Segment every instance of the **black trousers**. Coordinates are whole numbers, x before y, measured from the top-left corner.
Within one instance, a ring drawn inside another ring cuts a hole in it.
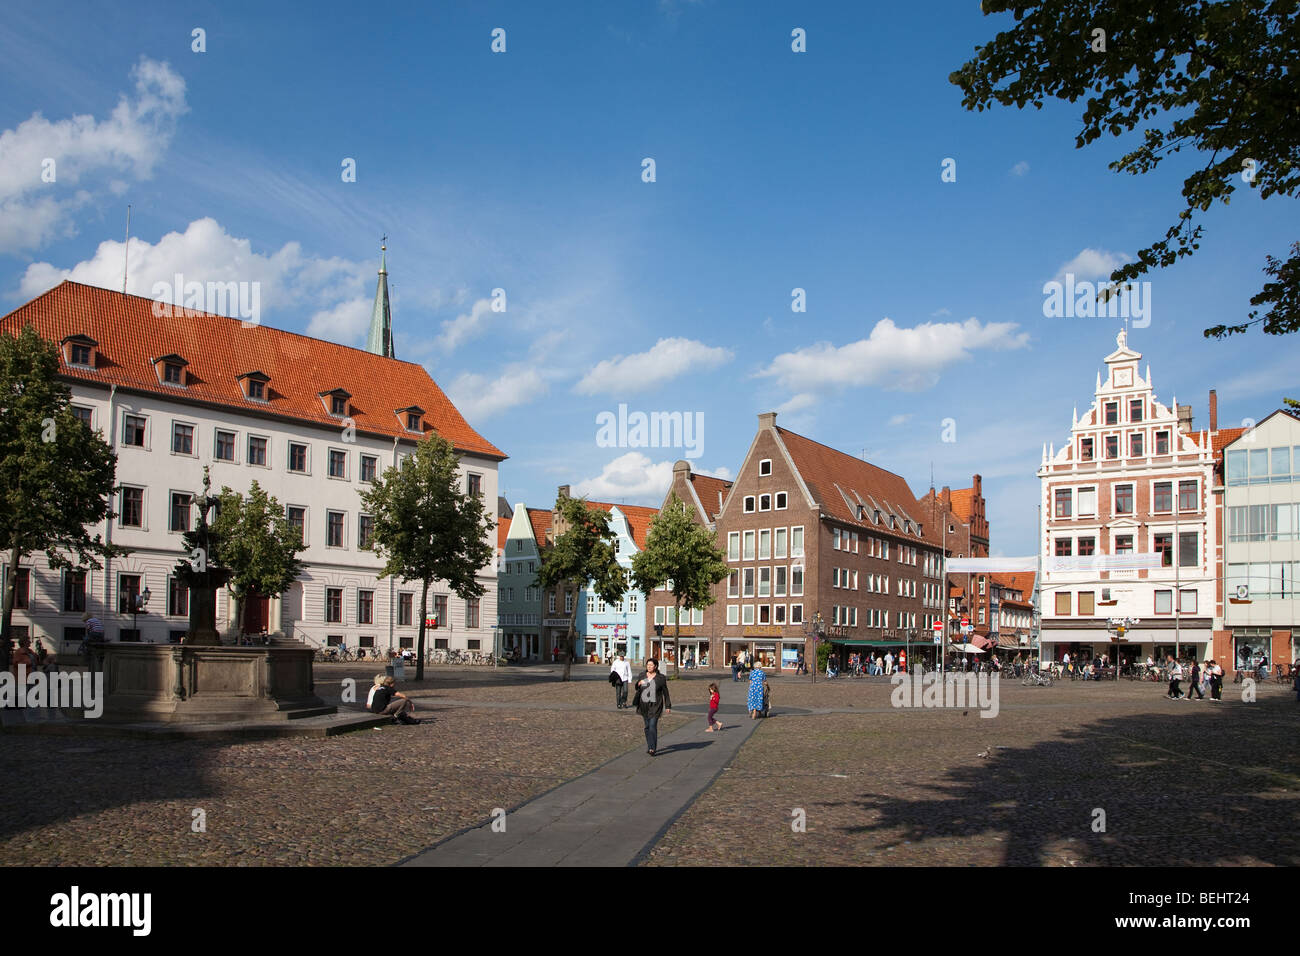
[[[1192,677],[1189,684],[1188,694],[1189,698],[1194,692],[1199,698],[1204,699],[1205,694],[1201,691],[1197,677]]]

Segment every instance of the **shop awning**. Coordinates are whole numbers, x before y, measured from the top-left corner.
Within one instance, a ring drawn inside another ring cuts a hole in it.
[[[862,646],[873,647],[934,646],[932,640],[905,640],[901,639],[880,641],[864,640],[843,640],[831,638],[831,643],[846,646]]]

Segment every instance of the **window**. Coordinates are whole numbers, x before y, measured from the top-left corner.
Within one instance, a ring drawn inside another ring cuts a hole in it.
[[[363,550],[370,550],[374,537],[374,516],[361,514],[363,515],[359,515],[358,534],[357,540],[359,548]]]
[[[448,610],[447,603],[448,599],[446,595],[435,595],[433,599],[433,615],[439,626],[443,626],[447,624],[448,620]]]
[[[119,613],[131,615],[141,591],[141,577],[137,574],[120,574],[118,591],[119,599]],[[18,583],[22,585],[21,576]]]
[[[1082,557],[1093,556],[1095,553],[1095,538],[1091,536],[1078,538],[1078,555]]]
[[[290,527],[296,530],[300,543],[306,544],[305,536],[306,518],[306,509],[301,507],[292,506],[288,506],[286,510],[286,520]]]
[[[632,614],[636,614],[638,610],[638,600],[636,592],[629,592],[628,599],[628,613]]]
[[[770,605],[764,604],[758,606],[758,624],[771,624]]]
[[[573,604],[574,596],[572,592],[565,593],[565,614],[571,614],[573,611]]]
[[[308,447],[304,444],[294,443],[290,443],[288,447],[289,457],[288,470],[292,472],[306,473],[308,465]]]
[[[1055,508],[1054,513],[1055,517],[1072,517],[1072,511],[1073,493],[1071,489],[1055,489]]]
[[[360,459],[360,480],[363,482],[373,482],[376,476],[377,460],[376,456],[362,455]]]
[[[1167,614],[1172,613],[1172,590],[1156,590],[1154,593],[1154,612],[1158,614]]]
[[[247,384],[247,394],[250,399],[261,401],[265,401],[266,397],[265,388],[265,382],[255,379],[248,379]]]
[[[172,452],[178,454],[193,455],[194,426],[179,423],[173,423],[173,433]]]
[[[66,612],[81,612],[85,610],[86,576],[85,570],[65,570],[63,574],[63,600],[62,609]]]
[[[1109,425],[1114,425],[1118,423],[1118,402],[1107,402],[1104,406],[1104,424]]]
[[[1155,455],[1168,455],[1170,450],[1170,445],[1169,440],[1170,434],[1168,430],[1164,430],[1155,432]]]
[[[1118,458],[1119,440],[1118,436],[1106,436],[1104,440],[1105,444],[1105,456],[1107,460],[1113,460]]]
[[[181,617],[189,616],[189,591],[182,581],[173,576],[168,578],[167,608],[166,612],[168,616]]]
[[[786,622],[786,606],[782,604],[774,605],[773,612],[773,623],[780,625],[784,625]]]
[[[190,530],[191,505],[192,498],[189,493],[172,493],[170,511],[169,530],[173,531],[186,532]]]
[[[467,476],[467,483],[468,493],[473,496],[478,497],[482,497],[482,476],[478,474],[470,473]]]
[[[791,528],[791,538],[790,557],[800,557],[804,556],[804,530],[802,526]],[[887,552],[885,557],[888,557]]]
[[[138,447],[145,447],[146,419],[140,416],[126,415],[124,419],[124,427],[123,444]]]
[[[326,547],[342,548],[344,544],[344,513],[335,511],[327,511],[327,536]]]
[[[762,567],[758,569],[758,597],[771,597],[771,567]]]
[[[1143,403],[1142,399],[1131,399],[1129,403],[1129,421],[1135,423],[1143,421]]]
[[[358,590],[357,621],[358,624],[369,624],[373,623],[373,614],[374,590]]]
[[[789,609],[790,615],[790,624],[795,625],[799,625],[803,623],[802,604],[792,604]]]
[[[1159,533],[1154,535],[1153,542],[1153,547],[1155,552],[1161,555],[1161,566],[1169,568],[1172,564],[1172,534],[1166,533]]]
[[[1072,539],[1068,538],[1057,538],[1055,541],[1055,556],[1059,557],[1070,556],[1072,553]]]
[[[1130,449],[1129,451],[1130,457],[1141,457],[1144,453],[1143,433],[1139,432],[1130,433]]]
[[[416,413],[408,413],[406,427],[409,431],[417,432],[421,430],[420,415]]]
[[[739,605],[727,605],[726,616],[726,624],[734,626],[739,624]],[[656,608],[656,613],[662,609]],[[660,623],[657,619],[655,623]]]
[[[765,459],[760,461],[759,466],[759,476],[769,476],[772,472],[772,463],[770,459]]]
[[[328,473],[329,477],[338,478],[346,478],[346,453],[340,450],[330,449],[328,455]]]
[[[743,534],[743,560],[751,561],[755,559],[755,544],[756,532],[752,531],[745,531]]]
[[[753,625],[755,622],[755,610],[753,605],[742,605],[742,624],[747,625]]]
[[[775,573],[774,588],[773,594],[777,597],[782,597],[786,596],[787,569],[784,565],[779,565],[774,568]]]
[[[755,592],[755,569],[751,568],[744,568],[742,574],[742,597],[753,597]]]
[[[341,623],[343,611],[343,590],[339,588],[326,588],[325,615],[325,623]]]
[[[1096,487],[1090,487],[1088,488],[1080,488],[1077,492],[1077,502],[1078,514],[1081,516],[1087,515],[1091,516],[1096,514]]]
[[[732,570],[728,576],[728,581],[727,596],[733,598],[739,596],[740,574],[739,570]]]
[[[804,569],[800,566],[792,566],[791,571],[790,596],[803,596],[803,583]]]
[[[407,592],[399,592],[398,597],[398,626],[403,627],[407,627],[412,626],[413,618],[413,593]]]
[[[775,496],[775,508],[778,510],[783,510],[787,509],[787,504],[788,500],[787,493],[783,492],[778,492]]]
[[[1091,591],[1081,591],[1078,595],[1078,611],[1079,615],[1093,616],[1095,612],[1095,594]]]
[[[1131,554],[1133,551],[1133,535],[1117,535],[1115,538],[1115,554]]]
[[[74,405],[70,406],[72,413],[77,420],[81,422],[88,428],[92,428],[92,409],[84,406]]]
[[[740,532],[730,532],[728,535],[728,560],[737,562],[740,558]]]
[[[771,510],[771,494],[764,494],[759,496],[759,511],[767,511]]]
[[[773,558],[777,559],[784,559],[787,555],[787,529],[783,528],[775,529],[774,538]]]
[[[768,560],[771,556],[771,530],[764,529],[758,532],[758,547],[757,558],[760,560]]]
[[[1057,592],[1055,596],[1055,613],[1059,616],[1068,616],[1071,612],[1071,594],[1068,592]]]
[[[1180,590],[1180,614],[1193,614],[1197,613],[1197,590]]]
[[[1114,514],[1133,514],[1133,484],[1121,484],[1114,487],[1115,503]]]
[[[235,436],[233,432],[222,431],[218,430],[215,434],[215,448],[214,459],[224,461],[234,461]]]
[[[163,363],[163,382],[178,385],[182,383],[182,366],[175,363]]]
[[[1082,438],[1080,442],[1080,457],[1081,461],[1092,461],[1094,457],[1094,440],[1091,438]]]
[[[1193,532],[1179,533],[1179,567],[1195,567],[1199,565],[1198,532]]]
[[[1173,504],[1173,483],[1169,481],[1153,483],[1153,512],[1171,512]]]
[[[743,509],[744,513],[751,513],[755,511],[755,500],[754,496],[746,496],[743,500]]]
[[[266,466],[267,462],[266,456],[267,444],[267,438],[250,436],[248,444],[248,463],[251,465]]]
[[[333,395],[331,398],[331,414],[338,416],[345,416],[347,408],[347,399],[341,395]]]
[[[91,365],[91,350],[89,346],[80,344],[72,343],[69,347],[69,351],[70,359],[69,364],[87,367]]]
[[[1198,510],[1197,495],[1197,488],[1198,484],[1196,480],[1181,480],[1179,484],[1179,499],[1178,506],[1180,512],[1194,512]]]
[[[119,509],[119,522],[121,526],[143,528],[143,498],[144,490],[140,488],[123,487],[121,491],[121,503]]]

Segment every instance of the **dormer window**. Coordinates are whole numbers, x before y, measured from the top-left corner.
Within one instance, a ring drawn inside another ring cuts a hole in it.
[[[411,406],[409,407],[395,410],[395,412],[407,431],[418,433],[423,433],[422,419],[424,414],[424,410],[417,406]]]
[[[250,400],[262,402],[268,401],[268,390],[269,376],[260,371],[244,373],[238,377],[243,386],[245,396]]]
[[[348,413],[351,394],[339,387],[330,391],[318,393],[330,415],[337,417],[347,417]]]
[[[165,384],[183,387],[185,383],[185,368],[188,364],[187,360],[177,354],[171,354],[152,359],[159,381]]]
[[[94,351],[97,347],[98,342],[85,335],[78,334],[66,337],[62,341],[64,353],[64,358],[68,365],[83,368],[94,368]]]

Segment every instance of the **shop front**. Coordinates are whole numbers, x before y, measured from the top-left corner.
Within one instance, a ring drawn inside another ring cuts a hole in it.
[[[1068,652],[1071,661],[1089,661],[1104,655],[1111,661],[1123,664],[1145,662],[1148,656],[1160,663],[1170,654],[1184,661],[1205,659],[1211,655],[1212,633],[1208,619],[1197,619],[1176,630],[1172,627],[1134,627],[1127,630],[1122,640],[1117,640],[1115,633],[1105,628],[1044,629],[1040,635],[1043,662],[1062,661]]]
[[[782,670],[793,671],[797,669],[799,653],[806,652],[807,645],[801,635],[797,638],[784,635],[782,629],[757,626],[744,628],[744,637],[727,639],[723,643],[724,660],[718,662],[723,666],[729,666],[735,655],[742,650],[752,663],[766,670]]]
[[[593,657],[599,662],[605,663],[612,662],[619,654],[630,655],[627,625],[617,624],[597,623],[589,625],[590,632],[585,641],[587,654],[589,659]]]
[[[710,666],[710,638],[699,634],[693,628],[683,629],[679,637],[675,637],[669,628],[665,628],[664,633],[651,639],[650,644],[650,656],[656,657],[663,666],[669,666],[678,660],[680,668],[691,669]]]

